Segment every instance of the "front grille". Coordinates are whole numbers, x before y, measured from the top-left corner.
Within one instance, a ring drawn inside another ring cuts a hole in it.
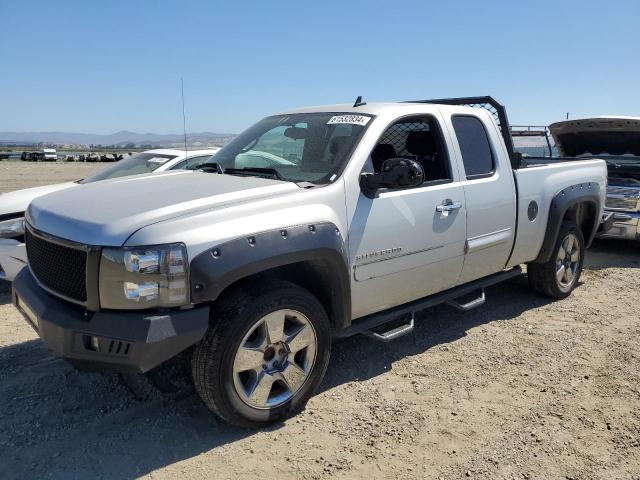
[[[86,278],[87,252],[83,250],[62,245],[45,239],[33,233],[27,228],[26,233],[26,243],[28,260],[31,270],[41,284],[54,292],[66,297],[83,303],[87,301]]]
[[[622,195],[636,198],[636,199],[640,198],[640,188],[628,187],[613,186],[609,185],[607,191],[608,194]]]
[[[606,202],[606,207],[611,209],[615,209],[629,211],[635,211],[637,208],[637,199],[630,198],[607,197]]]

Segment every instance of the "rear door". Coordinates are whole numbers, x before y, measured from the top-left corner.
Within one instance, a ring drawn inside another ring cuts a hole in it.
[[[515,231],[516,195],[513,174],[503,142],[497,127],[483,111],[478,116],[466,113],[450,115],[449,124],[455,138],[455,151],[461,161],[465,202],[467,207],[465,256],[464,265],[459,283],[464,283],[503,270],[512,248]]]
[[[377,198],[370,199],[360,194],[349,230],[349,243],[354,279],[352,286],[354,317],[365,315],[438,292],[455,285],[462,269],[466,231],[466,214],[463,188],[457,170],[452,164],[439,121],[433,115],[416,115],[402,118],[386,129],[372,152],[372,160],[367,168],[379,167],[384,159],[376,159],[376,152],[388,152],[387,157],[411,158],[424,165],[426,181],[421,186],[405,189],[380,191]]]

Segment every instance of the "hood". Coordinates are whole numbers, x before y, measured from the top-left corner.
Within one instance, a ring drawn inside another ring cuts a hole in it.
[[[595,155],[631,155],[640,156],[640,117],[595,117],[589,118],[563,121],[550,124],[549,129],[561,154],[570,157],[590,154]]]
[[[80,185],[76,188],[40,197],[31,203],[27,213],[27,222],[37,229],[58,237],[89,245],[108,246],[120,246],[137,230],[153,223],[201,211],[249,202],[264,198],[285,194],[300,189],[295,183],[252,177],[244,177],[192,171],[178,171],[170,173],[134,176]]]
[[[17,214],[25,212],[30,202],[37,197],[50,193],[76,186],[77,184],[72,182],[43,186],[19,190],[6,193],[0,195],[0,216],[8,214]]]

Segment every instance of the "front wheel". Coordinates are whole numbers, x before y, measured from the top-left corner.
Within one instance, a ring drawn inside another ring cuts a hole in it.
[[[561,226],[554,250],[550,259],[544,263],[529,263],[527,269],[530,286],[536,291],[552,298],[559,299],[565,298],[570,295],[577,285],[582,271],[585,248],[583,234],[574,222],[565,221]]]
[[[322,380],[329,360],[331,335],[329,321],[322,305],[307,291],[289,282],[273,281],[270,287],[247,286],[229,293],[215,308],[211,327],[194,352],[192,371],[196,389],[208,407],[228,422],[243,427],[256,427],[279,420],[301,409]]]

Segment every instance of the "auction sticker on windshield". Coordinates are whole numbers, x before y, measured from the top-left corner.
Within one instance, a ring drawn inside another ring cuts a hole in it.
[[[371,117],[360,115],[338,115],[330,118],[327,124],[350,124],[359,125],[363,126],[367,124]]]

